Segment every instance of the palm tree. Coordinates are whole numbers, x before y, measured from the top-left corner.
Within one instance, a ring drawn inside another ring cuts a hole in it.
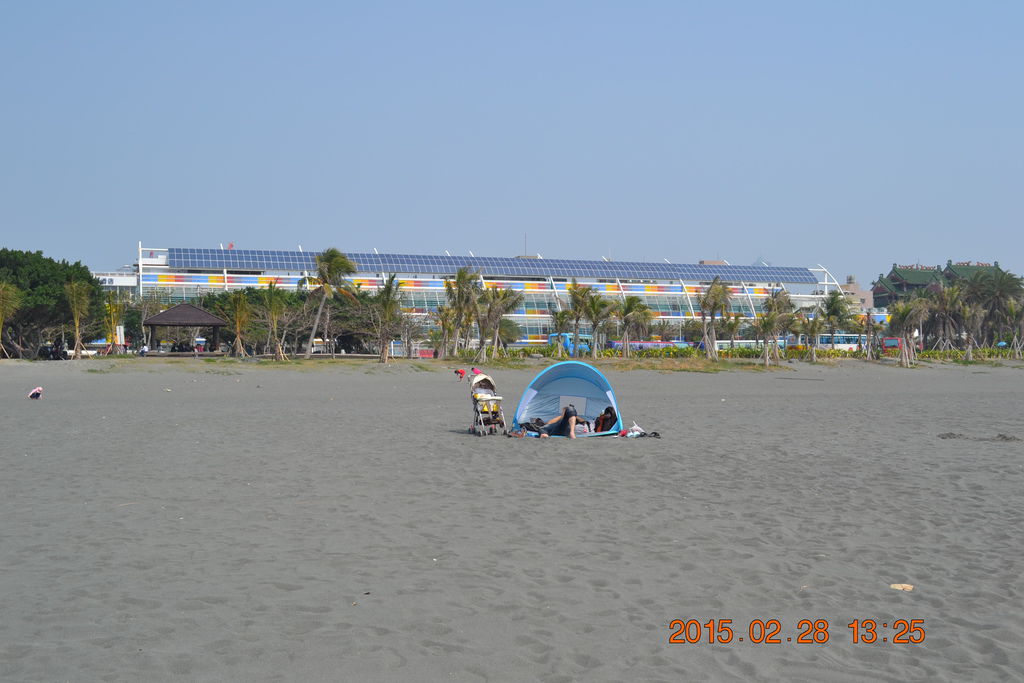
[[[81,359],[81,352],[84,348],[81,333],[81,323],[90,308],[92,288],[85,280],[73,280],[65,283],[65,291],[73,321],[75,342],[72,359]]]
[[[684,335],[687,341],[691,342],[701,337],[703,333],[703,325],[701,320],[694,318],[689,318],[682,325]]]
[[[571,312],[573,323],[573,357],[579,357],[579,329],[580,321],[586,317],[587,302],[592,294],[591,288],[587,286],[580,286],[575,278],[572,279],[568,288],[569,300],[569,311]]]
[[[448,304],[454,311],[455,353],[459,351],[459,342],[463,341],[467,346],[473,323],[477,316],[477,299],[482,288],[479,272],[472,271],[467,267],[462,267],[457,270],[454,278],[445,281],[445,287]]]
[[[14,314],[21,306],[23,300],[23,296],[21,290],[11,283],[0,281],[0,353],[9,358],[10,356],[2,342],[3,336],[3,329],[5,321],[14,315]]]
[[[793,313],[795,307],[787,290],[780,288],[772,291],[765,300],[764,305],[767,310],[776,314],[777,318],[774,331],[775,335],[771,341],[776,362],[780,360],[778,338],[788,334],[796,320]]]
[[[520,292],[510,289],[499,289],[495,288],[486,290],[479,298],[478,313],[478,323],[480,334],[479,348],[476,358],[477,362],[483,362],[487,359],[486,342],[490,337],[492,346],[492,358],[497,358],[498,350],[502,343],[501,332],[502,323],[504,316],[514,311],[523,304],[524,297]],[[506,335],[510,332],[510,328],[506,326]]]
[[[891,335],[901,337],[899,364],[902,367],[910,367],[910,360],[908,348],[909,344],[907,331],[911,314],[911,308],[909,303],[905,301],[895,301],[888,306],[889,320],[889,329]]]
[[[1005,322],[1007,309],[1011,302],[1019,302],[1024,295],[1024,285],[1021,278],[996,266],[994,270],[985,273],[981,305],[988,312],[986,317],[992,329],[993,338],[1006,332]]]
[[[1005,321],[1012,334],[1012,338],[1010,343],[1013,353],[1013,358],[1019,360],[1022,358],[1022,340],[1021,333],[1024,326],[1024,306],[1020,300],[1011,300],[1006,307],[1006,316]]]
[[[455,330],[455,310],[450,306],[441,305],[433,312],[433,317],[439,328],[440,334],[440,341],[439,358],[446,358],[449,344],[453,338]]]
[[[622,324],[622,344],[624,357],[630,357],[630,341],[634,335],[638,337],[642,335],[653,316],[652,312],[639,296],[626,296],[616,313]]]
[[[731,298],[731,293],[728,287],[722,284],[719,277],[715,277],[712,282],[698,299],[698,305],[700,309],[703,329],[703,341],[706,356],[709,360],[718,361],[717,344],[714,323],[715,317],[720,313],[724,315],[728,310]]]
[[[396,274],[391,274],[370,300],[371,304],[370,316],[377,338],[380,363],[388,363],[390,343],[398,328],[401,316],[401,301],[400,284],[396,279]]]
[[[560,359],[565,351],[563,340],[563,336],[571,329],[572,321],[572,315],[570,311],[565,310],[561,310],[552,313],[552,323],[553,331],[556,336],[556,353]]]
[[[816,364],[817,358],[816,359],[817,340],[819,336],[825,328],[825,319],[822,310],[819,308],[810,314],[801,313],[798,317],[797,329],[799,334],[804,336],[808,341],[811,362]]]
[[[740,329],[744,323],[744,319],[741,313],[736,312],[732,314],[727,314],[720,319],[718,327],[722,335],[730,338],[730,348],[734,350],[736,336]]]
[[[649,331],[651,339],[657,337],[660,342],[666,343],[672,341],[673,331],[673,325],[664,318],[659,317],[656,321],[652,322]]]
[[[477,354],[475,358],[475,362],[484,362],[487,356],[486,349],[487,340],[497,329],[503,314],[502,305],[502,290],[493,288],[482,292],[478,298],[477,313],[477,323],[479,334],[479,344]]]
[[[917,342],[914,335],[920,335],[920,338],[923,342],[923,335],[920,331],[923,325],[924,320],[928,318],[931,308],[932,302],[928,297],[920,296],[910,300],[910,305],[911,309],[909,314],[908,321],[911,327],[910,332],[910,338],[911,344],[908,353],[912,361],[916,361],[917,351]]]
[[[845,293],[839,289],[835,289],[828,292],[821,304],[823,315],[832,338],[832,350],[835,350],[836,337],[837,331],[851,324],[853,319],[850,302]]]
[[[785,314],[792,313],[794,309],[793,303],[789,293],[787,290],[780,288],[772,291],[765,299],[763,306],[766,311],[770,311],[781,314]]]
[[[883,328],[880,323],[876,322],[870,313],[864,315],[864,326],[866,339],[865,352],[865,360],[873,360],[876,356],[876,350],[882,347],[877,337]]]
[[[286,292],[278,288],[272,281],[263,292],[263,301],[270,327],[270,333],[274,343],[274,356],[277,361],[287,360],[278,333],[279,322],[286,308]]]
[[[977,338],[975,332],[979,331],[981,323],[985,316],[985,311],[981,306],[975,303],[965,303],[961,304],[961,309],[958,316],[961,327],[960,335],[965,344],[965,355],[964,359],[969,362],[973,360],[973,349],[977,342]]]
[[[777,332],[780,321],[780,314],[770,310],[768,310],[756,318],[752,325],[757,333],[761,336],[764,341],[762,356],[765,367],[769,366],[772,359],[778,360],[777,345]]]
[[[497,351],[504,341],[501,334],[503,323],[507,320],[504,316],[510,314],[523,305],[524,300],[524,296],[521,292],[511,289],[501,289],[497,298],[498,315],[494,327],[494,335],[492,347],[492,359],[497,357]],[[509,332],[511,332],[511,328],[505,325],[506,339]]]
[[[957,285],[952,285],[932,294],[932,314],[934,321],[934,328],[936,339],[934,347],[941,350],[948,350],[953,348],[958,326],[957,321],[964,302],[963,297],[963,290]]]
[[[246,290],[234,290],[228,296],[228,309],[234,328],[235,337],[232,348],[232,356],[243,357],[248,355],[244,347],[243,334],[246,330],[251,319],[251,312]]]
[[[593,359],[597,359],[598,345],[598,335],[604,328],[608,320],[612,317],[614,309],[613,302],[605,298],[600,294],[593,291],[586,301],[585,318],[590,324],[592,331],[591,356]]]
[[[314,320],[305,356],[306,360],[311,358],[318,329],[326,302],[338,293],[343,291],[351,293],[351,285],[345,278],[357,271],[357,266],[344,254],[332,246],[316,256],[317,275],[315,279],[319,285],[318,289],[322,296]]]
[[[522,329],[512,318],[503,317],[500,322],[497,330],[498,340],[503,349],[517,342],[522,337]]]
[[[901,337],[901,344],[899,362],[900,367],[911,367],[916,357],[916,343],[914,334],[919,328],[923,319],[928,315],[929,307],[929,301],[921,296],[915,299],[895,302],[889,306],[889,323],[891,334]]]
[[[124,314],[127,307],[127,300],[124,294],[112,291],[107,293],[105,305],[105,312],[103,320],[107,342],[105,353],[123,353],[123,346],[118,342],[117,331],[123,324]]]
[[[421,318],[415,315],[402,312],[400,315],[398,326],[399,335],[405,348],[406,358],[410,359],[413,358],[413,349],[415,340],[424,338],[426,329]]]

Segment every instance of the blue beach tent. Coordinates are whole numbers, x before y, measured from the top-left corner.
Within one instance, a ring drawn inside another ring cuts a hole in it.
[[[521,424],[539,417],[546,422],[559,414],[566,405],[573,404],[578,415],[592,423],[610,404],[616,412],[617,421],[611,430],[599,433],[590,433],[585,436],[593,436],[616,433],[622,429],[622,418],[611,385],[602,373],[589,364],[577,361],[565,361],[551,366],[539,373],[526,388],[517,408],[513,422],[513,429],[519,430]]]

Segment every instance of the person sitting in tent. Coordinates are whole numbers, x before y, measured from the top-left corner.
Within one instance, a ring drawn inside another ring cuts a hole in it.
[[[595,419],[594,424],[594,432],[599,433],[609,431],[614,427],[618,419],[615,411],[612,406],[607,406],[604,412]]]
[[[562,410],[561,414],[547,422],[542,429],[540,436],[544,438],[552,436],[565,436],[571,438],[576,438],[575,426],[577,421],[577,411],[573,405],[569,404]]]

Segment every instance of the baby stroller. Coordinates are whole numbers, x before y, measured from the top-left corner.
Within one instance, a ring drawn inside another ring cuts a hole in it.
[[[502,397],[496,394],[496,388],[493,381],[487,374],[476,374],[470,382],[470,394],[473,407],[473,425],[468,429],[469,433],[476,433],[479,437],[488,434],[496,434],[500,428],[502,435],[507,433],[506,425],[501,405]]]

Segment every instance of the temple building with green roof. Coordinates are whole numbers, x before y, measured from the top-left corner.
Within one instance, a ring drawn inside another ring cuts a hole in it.
[[[955,262],[948,260],[946,266],[900,265],[894,263],[888,275],[881,275],[873,284],[874,306],[879,307],[888,307],[892,302],[906,298],[921,290],[937,291],[958,281],[969,279],[977,273],[994,271],[999,268],[998,262],[987,263],[963,261]]]

